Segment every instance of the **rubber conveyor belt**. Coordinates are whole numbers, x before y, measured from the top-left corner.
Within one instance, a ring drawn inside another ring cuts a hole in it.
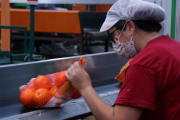
[[[76,61],[78,61],[81,56],[77,56],[75,57],[70,57],[44,61],[28,63],[23,64],[15,65],[4,66],[0,67],[0,87],[2,91],[0,94],[0,119],[5,120],[42,120],[50,120],[75,119],[82,118],[87,116],[91,114],[91,112],[87,104],[82,97],[78,99],[71,100],[66,103],[60,108],[51,108],[31,109],[23,107],[19,100],[19,93],[20,95],[19,88],[20,86],[26,84],[30,79],[39,75],[51,74],[59,71],[66,70]],[[113,52],[104,53],[84,56],[88,61],[85,68],[91,78],[93,87],[102,99],[108,104],[112,106],[119,92],[119,82],[113,78],[118,74],[120,69],[128,60],[123,59],[118,56]]]

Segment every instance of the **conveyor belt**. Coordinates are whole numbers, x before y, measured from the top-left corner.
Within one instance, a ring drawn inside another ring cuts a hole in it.
[[[68,119],[81,118],[85,115],[88,114],[92,113],[91,112],[87,104],[82,97],[81,99],[74,100],[72,100],[63,105],[61,108],[49,109],[28,109],[24,107],[20,104],[17,104],[9,106],[2,107],[0,110],[0,115],[3,119],[0,120],[17,120],[15,119],[24,120],[28,119],[35,120],[57,120]],[[118,86],[118,83],[99,88],[96,89],[97,92],[102,92],[102,94],[99,94],[102,99],[108,104],[112,106],[113,105],[119,91],[115,86]],[[7,116],[11,116],[12,117],[7,117]],[[107,92],[104,92],[105,91]]]
[[[81,56],[75,56],[77,57],[72,57],[50,60],[37,62],[25,63],[17,65],[13,65],[5,66],[0,67],[0,86],[1,90],[0,95],[0,119],[5,120],[13,120],[11,119],[20,120],[54,120],[69,119],[82,118],[86,116],[92,114],[88,106],[82,97],[81,98],[69,101],[60,108],[52,108],[30,109],[23,107],[19,100],[19,87],[24,84],[28,82],[30,78],[37,77],[37,75],[42,75],[54,73],[60,71],[65,70],[70,67],[70,65],[76,61],[78,61]],[[121,58],[114,52],[109,52],[107,53],[94,54],[84,56],[88,61],[85,68],[91,78],[93,87],[100,96],[107,104],[112,105],[114,104],[116,98],[119,91],[119,82],[113,78],[119,73],[120,68],[128,61]]]

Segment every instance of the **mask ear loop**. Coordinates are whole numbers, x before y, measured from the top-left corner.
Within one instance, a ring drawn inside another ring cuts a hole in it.
[[[134,43],[133,39],[132,41],[133,36],[132,34],[130,42],[133,41],[133,45]],[[136,52],[137,54],[137,51],[135,47]]]
[[[121,32],[120,35],[118,36],[118,45],[120,45],[121,44],[119,40],[120,37],[126,25],[126,23],[124,25]],[[115,38],[116,39],[116,38]],[[115,40],[116,41],[116,40]]]
[[[132,34],[130,41],[131,43],[133,36]]]

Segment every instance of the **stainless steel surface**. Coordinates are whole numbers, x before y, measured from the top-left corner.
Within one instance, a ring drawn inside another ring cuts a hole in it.
[[[16,65],[0,66],[0,86],[1,90],[0,95],[0,119],[10,117],[8,119],[23,118],[24,114],[29,119],[33,119],[33,120],[37,118],[38,120],[46,116],[50,116],[54,119],[61,119],[73,117],[86,113],[90,112],[89,109],[85,112],[83,107],[78,107],[79,110],[77,114],[74,114],[70,107],[66,108],[68,105],[79,106],[78,102],[82,102],[82,106],[86,106],[83,98],[78,99],[67,102],[63,108],[53,109],[25,109],[21,104],[19,100],[19,87],[29,82],[30,78],[36,77],[39,75],[44,75],[58,72],[63,70],[67,70],[75,61],[78,61],[81,56],[77,56],[75,57],[70,57],[50,60],[20,64]],[[87,64],[84,69],[87,71],[91,78],[93,86],[97,93],[104,99],[106,98],[106,102],[110,102],[113,105],[116,97],[114,99],[110,99],[112,95],[117,96],[119,88],[118,89],[119,82],[113,78],[119,73],[119,72],[122,67],[128,60],[120,58],[115,52],[109,52],[105,53],[93,54],[88,55],[84,55],[84,58],[88,60]],[[62,112],[68,110],[68,114]],[[41,117],[37,116],[41,113]],[[58,112],[60,114],[54,114]]]
[[[38,3],[41,4],[112,4],[118,0],[38,0]],[[10,0],[10,3],[27,3],[27,0]]]
[[[80,98],[82,99],[74,100],[70,101],[63,105],[63,107],[58,109],[50,109],[38,110],[29,112],[22,114],[9,117],[7,117],[0,120],[16,120],[20,119],[27,120],[25,119],[32,120],[59,120],[71,118],[75,116],[81,115],[84,114],[91,112],[90,109],[84,99]],[[112,89],[108,91],[110,92],[103,92],[103,94],[100,94],[101,98],[108,104],[112,106],[117,97],[119,90],[113,91],[112,90]],[[113,88],[113,85],[109,86],[109,87]],[[106,89],[108,88],[103,88]]]
[[[37,62],[33,62],[16,65],[2,66],[0,68],[0,86],[1,90],[0,95],[0,100],[3,99],[19,95],[19,86],[26,84],[30,79],[30,78],[34,78],[38,76],[39,75],[44,75],[54,73],[61,71],[66,70],[76,61],[78,61],[81,56],[76,56],[78,57],[70,57],[43,61]],[[117,54],[113,52],[108,52],[110,53],[103,53],[91,55],[86,55],[84,56],[88,61],[85,67],[86,70],[90,76],[92,80],[92,83],[96,83],[98,81],[102,80],[106,80],[114,78],[119,72],[120,68],[124,65],[127,60],[125,59],[120,58]],[[97,84],[93,84],[94,86],[98,86]]]

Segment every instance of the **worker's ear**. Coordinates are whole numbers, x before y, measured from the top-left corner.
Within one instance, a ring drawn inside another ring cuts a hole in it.
[[[133,21],[131,20],[126,20],[126,30],[130,32],[130,35],[134,35],[133,34],[135,30],[135,25]]]

